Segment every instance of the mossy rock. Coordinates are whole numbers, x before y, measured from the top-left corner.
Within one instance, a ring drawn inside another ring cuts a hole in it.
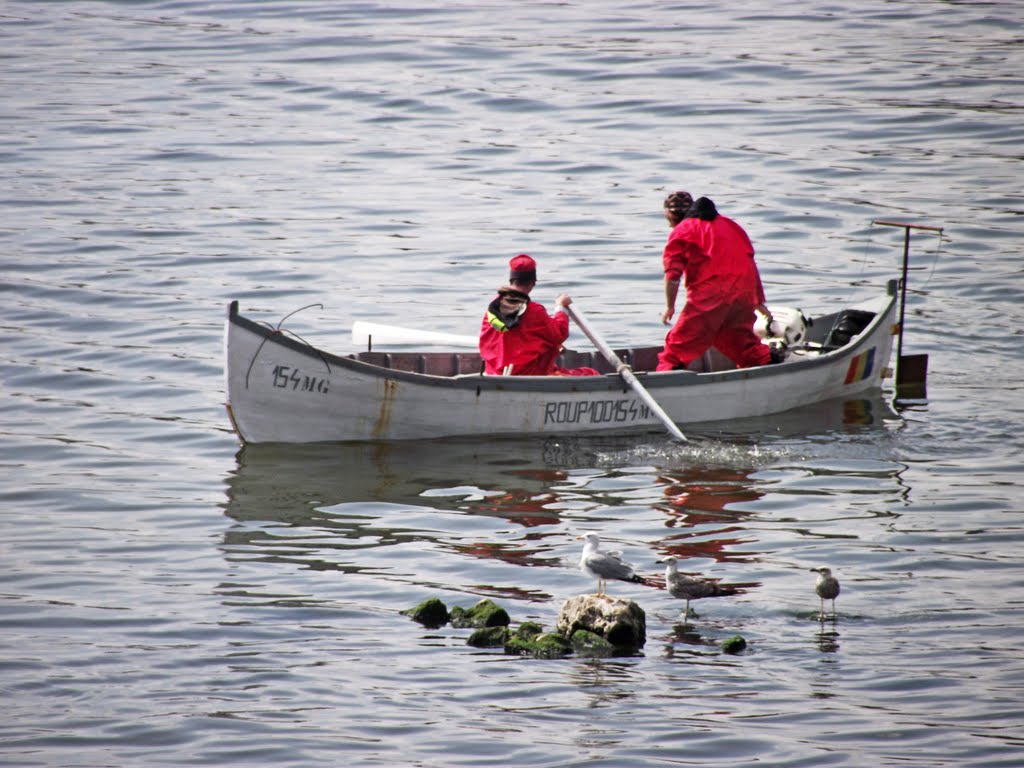
[[[533,638],[532,642],[535,647],[534,656],[541,658],[556,658],[567,655],[572,651],[569,641],[563,635],[556,633],[541,633]]]
[[[544,632],[543,627],[541,624],[534,622],[527,621],[521,623],[516,629],[514,634],[515,636],[526,640],[530,640]]]
[[[457,606],[452,608],[449,617],[453,627],[462,628],[477,628],[503,626],[507,626],[511,623],[508,613],[502,608],[489,599],[484,599],[468,610]]]
[[[448,622],[450,617],[448,610],[443,602],[437,598],[431,598],[424,601],[415,607],[402,611],[401,613],[430,628],[436,628],[442,626]]]
[[[747,645],[746,641],[742,636],[736,635],[722,641],[720,645],[722,651],[728,654],[737,654],[746,649]]]
[[[474,647],[486,648],[489,647],[503,647],[510,640],[511,632],[507,626],[491,626],[476,629],[467,640],[467,644]]]
[[[599,597],[592,595],[580,595],[567,600],[560,611],[557,623],[558,631],[571,638],[580,629],[603,638],[614,647],[617,654],[632,654],[644,646],[646,638],[646,621],[644,612],[635,602],[611,597]]]
[[[508,655],[520,655],[525,656],[532,655],[534,646],[531,640],[514,634],[508,640],[504,645],[504,652]]]
[[[559,658],[569,655],[572,651],[569,641],[562,635],[555,633],[545,633],[541,632],[529,638],[516,634],[512,635],[504,647],[505,653],[509,655],[531,656],[535,658],[546,659]]]
[[[572,649],[581,656],[600,657],[614,656],[618,651],[617,647],[600,635],[589,630],[579,629],[574,631],[569,639]]]

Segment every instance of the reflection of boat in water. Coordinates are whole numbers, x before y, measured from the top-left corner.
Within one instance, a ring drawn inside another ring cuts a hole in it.
[[[250,444],[237,451],[237,468],[228,480],[227,514],[237,520],[274,520],[297,522],[316,515],[316,509],[349,502],[380,502],[428,507],[457,507],[471,513],[497,515],[529,527],[558,521],[559,485],[572,469],[659,464],[665,472],[664,485],[675,483],[672,467],[682,464],[687,467],[731,464],[735,450],[796,435],[802,440],[830,439],[837,434],[876,432],[898,418],[880,396],[855,400],[823,402],[770,418],[745,420],[734,436],[723,431],[692,434],[691,444],[672,444],[660,436],[572,436],[546,439],[464,438],[430,441],[400,441],[373,443]]]
[[[745,438],[802,436],[812,440],[841,433],[852,434],[865,430],[869,432],[886,428],[897,423],[901,418],[881,392],[874,392],[855,398],[837,398],[809,404],[783,414],[747,419],[724,425],[713,425],[718,428],[716,432],[707,431],[704,435],[734,436],[739,439]],[[699,435],[703,433],[690,432]]]
[[[528,526],[557,521],[557,513],[545,507],[556,500],[551,487],[565,477],[565,471],[582,462],[590,467],[597,462],[593,440],[583,446],[575,441],[474,440],[418,441],[384,443],[286,444],[247,445],[237,452],[237,469],[228,480],[227,515],[237,520],[280,520],[294,523],[317,516],[316,509],[352,502],[402,504],[420,507],[458,507],[485,514],[490,511]]]
[[[559,522],[558,485],[574,462],[595,463],[593,442],[580,446],[572,442],[451,440],[391,443],[277,444],[244,446],[236,455],[237,467],[227,480],[225,513],[238,524],[224,535],[227,549],[257,557],[322,569],[361,570],[352,562],[374,562],[370,552],[355,557],[332,555],[328,550],[385,548],[413,543],[417,548],[431,547],[478,559],[496,559],[523,566],[557,564],[528,533],[512,544],[472,532],[491,528],[467,524],[466,516],[499,517],[527,529],[537,526],[555,527]],[[332,564],[340,559],[350,561],[345,567]]]
[[[746,541],[743,523],[762,494],[751,475],[773,456],[773,444],[806,447],[810,439],[833,444],[849,436],[858,442],[864,434],[873,446],[895,414],[879,399],[815,404],[805,410],[747,424],[738,435],[694,435],[688,444],[673,443],[662,437],[569,437],[545,439],[462,439],[365,443],[247,445],[237,452],[237,467],[227,479],[225,513],[238,524],[225,534],[229,549],[245,549],[245,556],[293,562],[316,568],[337,568],[329,551],[426,544],[475,559],[494,559],[525,566],[565,566],[550,550],[565,547],[566,528],[613,527],[617,507],[643,505],[664,515],[665,527],[654,527],[646,544],[655,556],[668,554],[721,561],[735,559],[736,543]],[[506,534],[496,538],[493,524],[474,522],[471,518],[498,518]],[[350,569],[372,557],[342,558]]]
[[[661,437],[571,437],[552,439],[465,439],[355,443],[247,445],[237,452],[237,467],[227,478],[225,513],[234,523],[224,533],[223,552],[230,561],[271,563],[340,574],[347,595],[373,595],[376,601],[440,591],[542,603],[569,590],[589,588],[576,566],[580,550],[574,536],[589,530],[606,531],[643,574],[658,578],[657,558],[671,553],[686,559],[682,572],[718,577],[742,589],[757,589],[758,582],[735,579],[736,568],[757,558],[759,535],[752,523],[765,489],[759,471],[780,459],[811,458],[817,448],[826,447],[829,455],[870,450],[874,457],[894,415],[879,399],[819,404],[801,412],[752,423],[735,435],[692,433],[690,443],[678,444]]]

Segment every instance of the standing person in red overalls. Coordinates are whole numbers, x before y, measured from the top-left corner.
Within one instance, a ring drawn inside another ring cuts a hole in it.
[[[713,202],[704,196],[694,203],[689,193],[680,191],[667,196],[664,205],[664,214],[672,229],[663,253],[666,307],[662,315],[663,324],[668,325],[675,314],[675,304],[681,277],[685,283],[686,303],[678,319],[666,336],[664,349],[659,355],[658,372],[682,369],[713,345],[740,368],[764,365],[773,362],[772,351],[754,334],[755,308],[771,317],[765,305],[765,297],[750,239],[737,223],[718,213]]]
[[[569,333],[569,321],[564,309],[573,302],[567,294],[560,294],[556,299],[556,313],[550,317],[542,305],[531,300],[529,295],[536,283],[536,262],[529,255],[521,254],[510,260],[509,285],[500,289],[482,320],[479,343],[479,350],[485,364],[485,373],[495,375],[600,375],[594,368],[563,369],[554,364]]]

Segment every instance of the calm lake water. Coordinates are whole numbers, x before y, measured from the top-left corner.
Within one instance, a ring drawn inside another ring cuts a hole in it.
[[[1017,766],[1024,763],[1024,552],[1021,244],[1024,239],[1024,5],[1007,2],[680,3],[20,2],[0,2],[0,237],[3,293],[0,422],[0,764],[22,766],[250,765],[297,766]],[[649,437],[535,441],[500,434],[486,440],[404,445],[238,446],[223,410],[222,325],[227,302],[270,324],[302,307],[287,326],[311,342],[345,353],[356,318],[471,334],[513,254],[526,251],[540,261],[539,301],[567,289],[612,344],[660,341],[662,198],[677,187],[710,196],[753,237],[770,301],[818,314],[847,299],[872,296],[900,269],[903,231],[871,224],[889,218],[945,228],[912,237],[906,352],[930,355],[928,399],[893,408],[891,390],[860,402],[827,404],[768,420],[693,433],[685,446]],[[743,586],[738,596],[695,603],[699,618],[680,626],[681,602],[654,586],[612,584],[611,594],[636,600],[647,613],[647,644],[638,657],[536,661],[466,646],[467,629],[425,629],[398,613],[430,596],[465,608],[488,596],[513,615],[552,627],[563,600],[594,588],[576,565],[582,532],[594,531],[648,576],[670,552],[685,570]],[[830,565],[843,583],[835,620],[818,621],[811,566]],[[739,633],[749,642],[743,655],[724,655],[720,641]]]

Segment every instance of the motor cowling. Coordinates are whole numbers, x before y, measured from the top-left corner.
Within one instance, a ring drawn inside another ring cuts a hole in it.
[[[808,327],[814,322],[807,318],[799,308],[781,307],[768,306],[772,316],[772,321],[769,329],[766,316],[757,311],[754,327],[754,332],[767,344],[781,344],[787,347],[800,344],[806,340]]]

